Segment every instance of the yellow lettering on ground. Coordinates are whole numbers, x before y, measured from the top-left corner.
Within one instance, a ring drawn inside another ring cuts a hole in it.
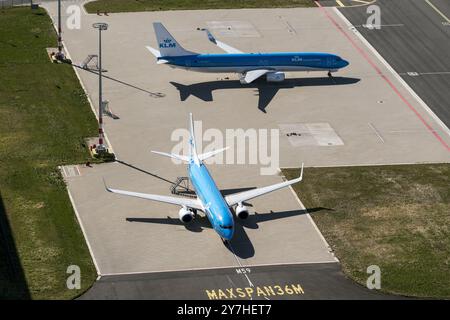
[[[260,287],[256,287],[257,294],[258,298],[260,296],[264,296],[265,298],[266,294]]]
[[[244,290],[243,292],[242,288],[236,288],[236,292],[237,292],[239,297],[244,298],[246,296]]]
[[[220,289],[219,288],[218,293],[219,299],[225,298],[226,299],[228,298],[226,294]]]
[[[225,299],[248,298],[252,298],[252,295],[256,293],[257,297],[264,297],[290,295],[301,295],[305,294],[304,290],[300,284],[285,284],[287,285],[262,286],[238,288],[229,288],[221,289],[205,290],[209,300],[218,299]]]
[[[247,293],[248,297],[251,297],[254,291],[251,287],[246,287],[245,290]]]
[[[304,294],[304,291],[300,284],[296,284],[298,285],[292,285],[292,288],[296,294]]]
[[[282,289],[279,285],[274,286],[274,289],[276,289],[276,294],[279,295],[284,295],[284,293]]]
[[[276,295],[272,287],[270,286],[264,286],[264,288],[268,296],[273,296],[271,295],[275,296]]]
[[[208,298],[208,299],[212,300],[210,299],[218,299],[217,295],[215,291],[216,290],[210,290],[212,291],[207,290],[206,291]]]

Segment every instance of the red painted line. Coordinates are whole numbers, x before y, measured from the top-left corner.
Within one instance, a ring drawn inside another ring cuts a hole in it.
[[[340,32],[350,41],[353,46],[365,59],[374,69],[379,76],[384,79],[391,88],[408,107],[420,120],[425,126],[450,153],[450,147],[443,139],[419,113],[406,99],[400,92],[397,88],[382,72],[378,67],[367,54],[364,50],[359,47],[356,43],[344,30],[328,12],[318,1],[315,1],[316,4],[325,15]]]

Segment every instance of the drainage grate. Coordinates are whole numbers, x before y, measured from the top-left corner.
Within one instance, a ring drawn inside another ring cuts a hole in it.
[[[290,124],[279,124],[279,126],[283,135],[286,136],[291,144],[296,147],[301,146],[337,146],[344,145],[343,141],[336,133],[329,123],[292,123]]]

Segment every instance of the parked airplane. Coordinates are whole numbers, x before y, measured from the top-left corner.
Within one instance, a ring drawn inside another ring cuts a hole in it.
[[[235,207],[234,211],[239,219],[246,219],[249,214],[248,208],[243,203],[246,201],[288,186],[301,181],[303,174],[303,163],[302,166],[300,177],[287,181],[264,187],[227,195],[224,197],[221,193],[202,160],[204,160],[222,152],[228,148],[220,149],[201,154],[197,154],[194,132],[194,126],[192,114],[190,114],[190,138],[189,142],[190,148],[189,156],[153,151],[151,152],[161,155],[180,160],[188,163],[188,175],[197,195],[196,199],[140,193],[109,188],[105,183],[106,190],[113,193],[172,204],[180,206],[179,214],[179,218],[183,223],[187,223],[191,222],[199,210],[205,213],[212,226],[226,244],[233,237],[234,231],[234,221],[231,209]]]
[[[157,64],[166,64],[172,67],[201,72],[230,73],[238,73],[241,84],[247,84],[252,82],[258,78],[265,75],[268,82],[282,82],[285,78],[285,71],[328,71],[328,76],[331,77],[331,73],[347,66],[350,63],[336,55],[327,53],[301,52],[271,53],[245,53],[226,44],[215,39],[213,35],[206,29],[208,39],[222,49],[228,54],[201,54],[185,50],[174,38],[161,23],[153,23],[153,25],[160,50],[147,46],[147,48],[157,59]]]

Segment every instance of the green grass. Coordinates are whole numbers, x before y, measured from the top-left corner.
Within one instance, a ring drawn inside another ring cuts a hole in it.
[[[365,167],[323,168],[310,168],[305,170],[304,181],[294,187],[300,198],[307,208],[320,208],[311,215],[341,262],[344,272],[356,281],[364,285],[368,276],[366,270],[369,265],[378,265],[381,269],[381,291],[419,297],[450,298],[450,164],[425,165],[412,165]],[[292,178],[298,174],[298,170],[283,170],[287,178]]]
[[[88,288],[95,280],[96,272],[69,200],[65,185],[56,166],[84,162],[89,158],[88,150],[83,146],[83,138],[96,135],[96,121],[77,78],[71,66],[51,63],[46,52],[46,47],[56,47],[56,36],[50,20],[44,10],[32,11],[28,7],[0,10],[0,128],[0,210],[2,243],[0,254],[0,298],[62,299],[73,298]],[[73,264],[81,268],[82,290],[70,290],[66,289],[67,267]]]
[[[311,7],[315,6],[314,0],[202,0],[119,0],[98,0],[86,4],[85,7],[88,13],[96,13],[97,10],[109,12],[126,12],[149,11],[176,10],[212,9],[252,8],[278,8],[301,7]]]

